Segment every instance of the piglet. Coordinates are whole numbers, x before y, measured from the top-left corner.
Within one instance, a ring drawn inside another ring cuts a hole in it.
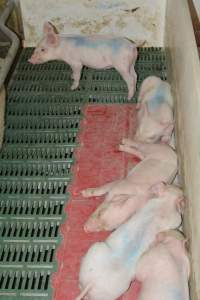
[[[182,234],[177,231],[170,231],[168,232],[163,232],[158,234],[154,246],[150,249],[139,259],[136,270],[136,279],[142,283],[142,287],[139,295],[138,300],[189,300],[188,282],[190,271],[190,265],[187,252],[185,248],[185,240]]]
[[[179,188],[161,183],[151,186],[151,192],[155,195],[138,213],[134,215],[125,223],[116,230],[103,242],[98,242],[92,245],[82,259],[80,268],[79,279],[79,285],[82,293],[75,300],[85,299],[90,300],[113,300],[117,299],[128,289],[131,282],[135,276],[136,267],[138,260],[154,241],[157,234],[162,231],[177,228],[181,223],[181,211],[183,199],[183,193]]]
[[[168,183],[172,182],[177,172],[177,156],[170,146],[163,144],[157,144],[141,143],[126,139],[125,138],[119,148],[121,151],[125,151],[139,156],[142,161],[133,168],[124,179],[114,181],[97,188],[90,188],[82,191],[82,195],[85,197],[100,196],[106,194],[105,200],[88,219],[84,226],[84,230],[87,232],[91,232],[105,230],[112,230],[116,228],[142,207],[146,203],[149,198],[149,188],[154,184],[161,181]]]
[[[82,68],[85,66],[97,69],[106,69],[114,67],[121,75],[128,87],[128,97],[129,101],[133,97],[135,90],[137,78],[137,75],[134,69],[134,65],[137,58],[137,45],[126,38],[98,35],[85,36],[77,35],[61,35],[57,34],[54,28],[50,23],[46,22],[44,25],[43,32],[44,37],[37,46],[33,54],[29,60],[30,63],[35,64],[39,64],[53,60],[62,60],[68,64],[69,64],[72,69],[72,78],[74,81],[71,87],[72,91],[78,87]]]
[[[137,118],[137,128],[136,133],[134,139],[142,142],[146,142],[153,143],[161,140],[161,142],[169,143],[174,126],[173,111],[173,101],[170,84],[166,82],[155,76],[148,76],[142,83],[139,94],[137,107],[138,111]]]

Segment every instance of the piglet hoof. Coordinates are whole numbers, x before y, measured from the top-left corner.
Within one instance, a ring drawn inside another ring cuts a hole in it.
[[[77,89],[78,85],[78,83],[73,83],[70,89],[73,90]]]
[[[87,225],[84,225],[83,230],[84,228],[84,232],[89,233],[90,232],[87,227]]]
[[[132,93],[128,93],[128,100],[129,102],[132,98],[134,94],[134,91],[130,92]]]
[[[87,233],[95,232],[99,232],[104,230],[101,224],[98,220],[89,219],[85,224],[84,227],[84,231]]]
[[[82,190],[81,193],[83,197],[89,197],[93,196],[94,190],[96,189],[92,188],[87,188],[89,189]]]
[[[124,145],[130,145],[132,141],[133,140],[131,140],[127,138],[123,138],[121,144]]]
[[[71,77],[72,80],[74,80],[74,74],[72,73],[70,77]]]
[[[83,228],[84,230],[84,232],[89,233],[93,231],[91,229],[90,231],[90,226],[88,226],[87,221]]]
[[[126,144],[126,139],[124,137],[121,141],[121,144],[120,142],[119,147]]]
[[[136,110],[140,110],[141,106],[141,103],[138,102],[136,105]]]
[[[124,151],[125,147],[125,145],[121,144],[120,144],[118,149],[120,150],[118,151]]]
[[[119,151],[123,151],[123,149],[124,145],[120,144],[118,149]]]

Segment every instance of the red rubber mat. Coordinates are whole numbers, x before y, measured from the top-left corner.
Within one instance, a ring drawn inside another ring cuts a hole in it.
[[[61,229],[63,240],[57,251],[58,270],[52,278],[52,286],[54,290],[53,300],[74,300],[79,293],[78,282],[78,277],[81,257],[85,254],[87,250],[94,242],[103,240],[110,234],[109,232],[91,233],[85,233],[83,229],[83,225],[89,216],[105,197],[83,198],[80,193],[81,190],[90,187],[95,187],[125,176],[129,168],[136,164],[138,160],[136,157],[118,151],[118,146],[123,137],[130,137],[134,134],[136,114],[135,105],[131,104],[117,105],[103,105],[87,105],[84,110],[84,118],[81,122],[79,139],[79,146],[75,153],[75,163],[72,170],[73,178],[69,190],[71,197],[65,208],[67,215],[66,220]],[[126,300],[135,300],[140,285],[136,283],[131,288],[121,299]]]

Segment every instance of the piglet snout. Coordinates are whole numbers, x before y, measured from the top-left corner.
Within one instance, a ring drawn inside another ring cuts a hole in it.
[[[28,62],[32,64],[36,64],[36,60],[32,57],[28,59]]]
[[[28,60],[28,62],[30,62],[32,64],[39,64],[43,62],[37,57],[37,56],[33,54]]]
[[[32,59],[30,58],[29,57],[28,62],[32,63]]]

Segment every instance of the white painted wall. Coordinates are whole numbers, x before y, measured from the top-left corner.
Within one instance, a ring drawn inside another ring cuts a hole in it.
[[[42,29],[44,21],[49,21],[53,23],[60,32],[68,34],[91,34],[95,33],[100,34],[112,34],[125,36],[135,41],[146,40],[146,46],[163,46],[165,21],[165,16],[166,0],[20,0],[25,37],[24,46],[35,46],[42,35]],[[134,12],[130,11],[138,6],[140,8]]]
[[[168,0],[167,5],[166,16],[167,20],[166,25],[166,45],[170,58],[171,66],[168,78],[171,84],[175,102],[176,137],[179,162],[179,167],[181,171],[181,181],[183,185],[185,199],[184,222],[184,227],[186,235],[189,241],[189,255],[191,264],[190,287],[190,300],[200,300],[200,132],[199,128],[200,112],[200,62],[188,5],[187,0]]]

